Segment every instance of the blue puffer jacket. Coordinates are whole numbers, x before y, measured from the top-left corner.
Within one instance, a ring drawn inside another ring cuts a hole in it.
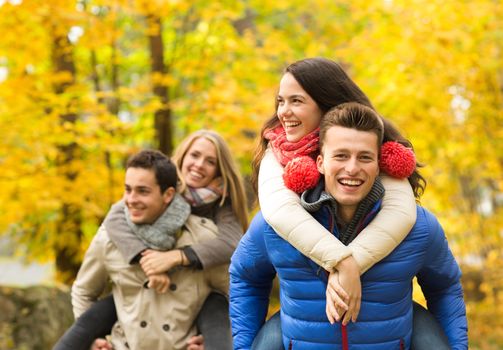
[[[422,207],[417,207],[417,223],[403,242],[388,256],[362,276],[362,302],[358,321],[343,327],[338,323],[331,325],[328,321],[325,313],[327,273],[275,233],[258,212],[248,231],[241,241],[232,258],[230,269],[230,310],[235,349],[249,349],[266,316],[272,281],[277,272],[280,283],[281,320],[285,349],[331,349],[372,350],[409,349],[412,327],[412,278],[417,276],[428,303],[428,308],[440,322],[448,337],[452,349],[467,349],[467,327],[462,288],[460,282],[461,272],[449,249],[442,229],[435,217]],[[336,234],[327,208],[323,208],[314,216]]]

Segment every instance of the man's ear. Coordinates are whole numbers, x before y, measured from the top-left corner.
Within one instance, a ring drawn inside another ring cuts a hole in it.
[[[324,174],[323,165],[323,158],[322,154],[320,154],[317,156],[316,163],[318,171],[322,174]]]
[[[173,187],[168,187],[163,194],[163,201],[165,204],[169,204],[172,200],[176,192],[175,188]]]

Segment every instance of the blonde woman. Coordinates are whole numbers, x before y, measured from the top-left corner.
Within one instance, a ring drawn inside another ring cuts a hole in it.
[[[247,200],[241,176],[227,144],[218,133],[208,130],[201,130],[193,133],[183,140],[175,151],[172,159],[178,167],[180,183],[178,187],[181,195],[190,205],[191,214],[213,221],[218,229],[218,233],[215,238],[170,250],[152,249],[134,234],[124,217],[124,202],[120,201],[112,207],[104,223],[111,239],[128,263],[140,265],[146,276],[150,277],[178,269],[202,270],[214,283],[216,291],[207,298],[196,320],[198,331],[202,334],[189,339],[186,345],[188,350],[207,349],[232,349],[228,311],[227,291],[228,285],[227,265],[233,252],[248,224],[247,210],[246,206]],[[109,333],[116,319],[115,308],[111,296],[93,304],[91,309],[82,315],[53,349],[87,349],[95,339]],[[94,343],[94,349],[98,349],[102,346],[109,346],[102,339]],[[153,231],[151,235],[161,238],[162,232]],[[171,285],[170,292],[177,293]],[[165,292],[165,288],[160,288],[158,292]]]

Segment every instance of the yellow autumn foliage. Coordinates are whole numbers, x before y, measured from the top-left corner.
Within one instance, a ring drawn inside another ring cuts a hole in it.
[[[342,62],[382,115],[392,120],[413,143],[428,185],[420,203],[438,215],[458,262],[463,266],[471,349],[498,349],[503,347],[503,265],[503,3],[490,0],[464,1],[345,0],[211,1],[164,0],[148,1],[100,0],[82,1],[0,0],[0,133],[0,234],[19,244],[19,253],[32,260],[53,261],[63,249],[71,249],[77,264],[110,205],[121,197],[124,162],[128,155],[143,147],[156,147],[154,113],[164,105],[152,92],[152,85],[168,86],[167,106],[172,110],[174,143],[198,128],[216,129],[227,139],[245,174],[249,174],[255,139],[263,122],[273,113],[274,99],[281,71],[289,62],[309,56],[324,56]],[[151,74],[148,36],[162,30],[166,74]],[[161,17],[161,26],[146,23],[151,14]],[[424,303],[417,285],[413,296]],[[72,220],[64,220],[72,212]]]

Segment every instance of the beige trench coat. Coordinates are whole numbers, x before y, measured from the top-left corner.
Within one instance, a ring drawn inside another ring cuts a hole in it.
[[[118,321],[112,331],[112,343],[115,350],[129,349],[140,350],[177,350],[186,348],[186,341],[196,333],[194,321],[203,303],[211,290],[217,290],[227,295],[228,291],[228,265],[221,265],[208,270],[197,270],[182,268],[170,272],[171,286],[167,293],[160,294],[153,290],[144,287],[147,278],[138,264],[129,265],[109,238],[104,226],[101,226],[89,247],[72,289],[72,302],[75,318],[79,317],[95,301],[102,295],[111,281],[114,298],[118,316]],[[191,215],[188,219],[175,247],[180,247],[213,238],[219,232],[211,220]]]

